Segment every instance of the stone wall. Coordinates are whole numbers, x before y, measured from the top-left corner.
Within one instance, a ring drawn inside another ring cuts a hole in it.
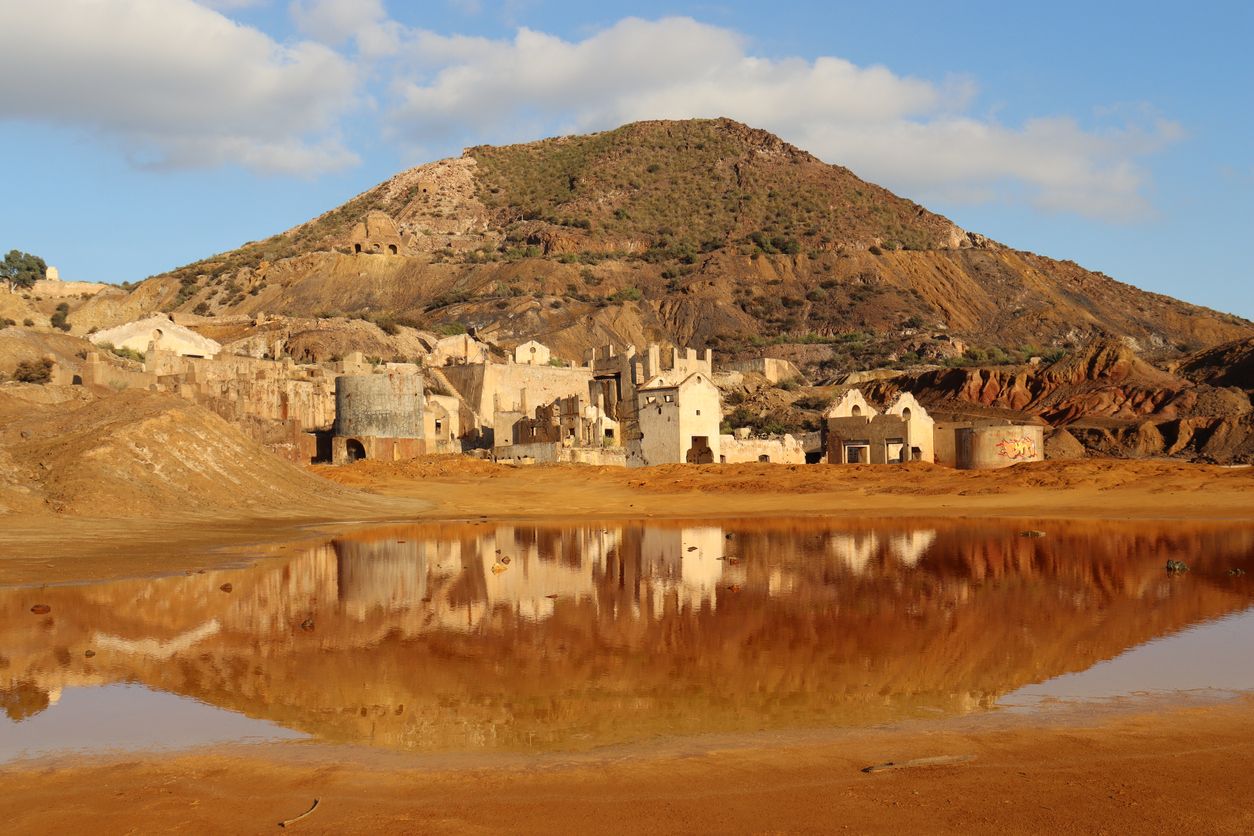
[[[793,464],[805,464],[806,454],[800,442],[791,435],[767,439],[749,438],[738,438],[732,435],[722,435],[720,439],[720,462],[727,463],[762,462]]]
[[[587,393],[592,374],[586,366],[571,368],[514,364],[469,364],[443,367],[440,371],[479,417],[480,425],[487,430],[494,426],[493,416],[498,409],[528,413],[534,406],[552,402],[562,397]]]
[[[755,358],[747,360],[736,361],[720,365],[725,371],[751,372],[763,375],[772,384],[787,380],[805,379],[799,369],[791,361],[775,358]]]
[[[510,444],[493,450],[493,457],[496,462],[519,464],[553,463],[584,464],[603,466],[627,466],[626,451],[620,447],[595,448],[591,447],[570,447],[558,443]]]

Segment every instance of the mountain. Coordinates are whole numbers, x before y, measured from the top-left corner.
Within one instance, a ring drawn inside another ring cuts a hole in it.
[[[953,356],[957,342],[990,355],[1081,345],[1096,337],[1121,337],[1143,350],[1175,355],[1254,334],[1254,325],[1242,319],[1137,289],[1075,264],[1004,247],[766,133],[726,119],[640,122],[602,133],[502,147],[471,147],[462,156],[410,169],[299,227],[140,283],[125,300],[111,297],[86,303],[70,320],[83,329],[156,308],[208,315],[270,313],[306,316],[346,315],[405,322],[450,334],[464,328],[506,346],[536,337],[570,359],[599,344],[657,341],[716,348],[723,356],[762,351],[763,342],[806,347],[802,362],[834,374],[899,358]]]

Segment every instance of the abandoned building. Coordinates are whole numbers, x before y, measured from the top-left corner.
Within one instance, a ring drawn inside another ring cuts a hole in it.
[[[807,464],[806,449],[800,441],[791,435],[764,437],[753,437],[748,428],[737,428],[730,434],[720,435],[720,463],[745,463],[750,462],[796,464]]]
[[[366,459],[398,460],[412,458],[425,452],[424,400],[422,380],[418,374],[392,373],[378,374],[342,375],[335,379],[336,418],[331,441],[333,463],[343,463]]]
[[[534,340],[530,340],[516,347],[513,353],[513,361],[518,364],[543,366],[549,364],[552,358],[550,349],[542,344]]]
[[[867,402],[860,390],[852,388],[831,406],[825,414],[826,450],[828,463],[837,464],[893,464],[911,461],[935,461],[934,421],[910,393],[903,393],[882,413]]]
[[[938,463],[961,469],[997,469],[1020,463],[1044,460],[1044,425],[1025,424],[996,419],[980,419],[964,421],[938,423],[936,435]]]
[[[401,253],[406,244],[395,222],[390,216],[380,210],[370,210],[365,218],[354,226],[349,235],[349,243],[354,254],[373,254],[396,255]]]
[[[646,466],[671,463],[708,464],[720,461],[720,426],[722,418],[720,394],[707,372],[696,371],[674,383],[672,375],[661,374],[637,390],[637,434],[628,440],[627,466]]]
[[[825,412],[825,448],[828,463],[837,464],[893,464],[914,461],[933,462],[960,469],[987,469],[1005,467],[1016,463],[1043,460],[1043,426],[1015,423],[999,419],[936,422],[910,393],[901,393],[882,414],[872,406],[858,389],[850,389]]]
[[[143,354],[156,350],[172,352],[180,356],[214,358],[222,349],[220,344],[174,322],[166,315],[156,315],[97,332],[87,338],[97,346],[111,346],[130,350]]]

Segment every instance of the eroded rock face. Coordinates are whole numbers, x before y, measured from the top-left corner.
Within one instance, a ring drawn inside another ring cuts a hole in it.
[[[930,408],[961,412],[975,407],[1037,416],[1055,427],[1070,429],[1072,438],[1054,435],[1057,458],[1068,458],[1077,452],[1072,440],[1096,454],[1127,456],[1183,456],[1222,462],[1243,462],[1254,456],[1254,408],[1247,392],[1234,387],[1217,387],[1168,373],[1142,360],[1125,341],[1100,340],[1044,368],[1006,367],[937,370],[917,375],[902,375],[870,386],[873,398],[888,401],[900,390],[911,391]],[[1216,380],[1230,379],[1215,370],[1220,362],[1213,357],[1190,366],[1201,377],[1208,373]]]

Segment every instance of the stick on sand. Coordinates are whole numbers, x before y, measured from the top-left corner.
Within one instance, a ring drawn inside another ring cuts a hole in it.
[[[305,812],[291,819],[278,822],[279,827],[285,827],[309,816],[319,806],[319,799],[315,798],[310,808]]]

